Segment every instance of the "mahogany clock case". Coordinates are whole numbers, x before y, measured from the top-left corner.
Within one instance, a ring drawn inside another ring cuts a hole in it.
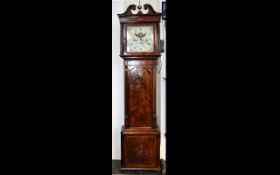
[[[156,13],[150,4],[145,4],[144,9],[149,11],[144,15],[140,9],[137,14],[130,12],[136,9],[136,5],[130,5],[123,14],[118,14],[121,30],[120,57],[124,58],[124,64],[125,68],[124,72],[125,80],[125,108],[124,125],[121,132],[121,142],[122,146],[121,151],[121,170],[160,170],[160,131],[157,125],[156,103],[156,94],[157,60],[160,56],[159,39],[159,25],[161,18],[161,13]],[[127,29],[132,26],[138,27],[145,26],[152,26],[153,30],[152,37],[153,35],[153,50],[150,52],[141,52],[137,51],[133,52],[128,52],[127,47]]]

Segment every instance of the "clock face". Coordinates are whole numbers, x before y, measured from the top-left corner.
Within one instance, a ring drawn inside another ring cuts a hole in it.
[[[154,33],[153,26],[149,25],[145,26],[127,26],[127,52],[154,52]]]

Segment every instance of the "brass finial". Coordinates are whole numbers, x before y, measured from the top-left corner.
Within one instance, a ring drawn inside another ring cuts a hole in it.
[[[139,1],[139,5],[137,7],[140,12],[142,8],[142,7],[140,3],[140,0]]]

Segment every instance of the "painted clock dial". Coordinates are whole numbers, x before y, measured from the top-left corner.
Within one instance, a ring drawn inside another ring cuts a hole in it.
[[[154,35],[153,26],[149,25],[145,26],[127,26],[127,52],[154,52]]]

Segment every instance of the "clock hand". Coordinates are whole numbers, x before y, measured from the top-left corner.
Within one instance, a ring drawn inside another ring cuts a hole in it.
[[[142,38],[146,36],[146,33],[138,32],[140,33],[135,33],[135,35],[139,38],[140,38],[141,41],[142,39]]]

